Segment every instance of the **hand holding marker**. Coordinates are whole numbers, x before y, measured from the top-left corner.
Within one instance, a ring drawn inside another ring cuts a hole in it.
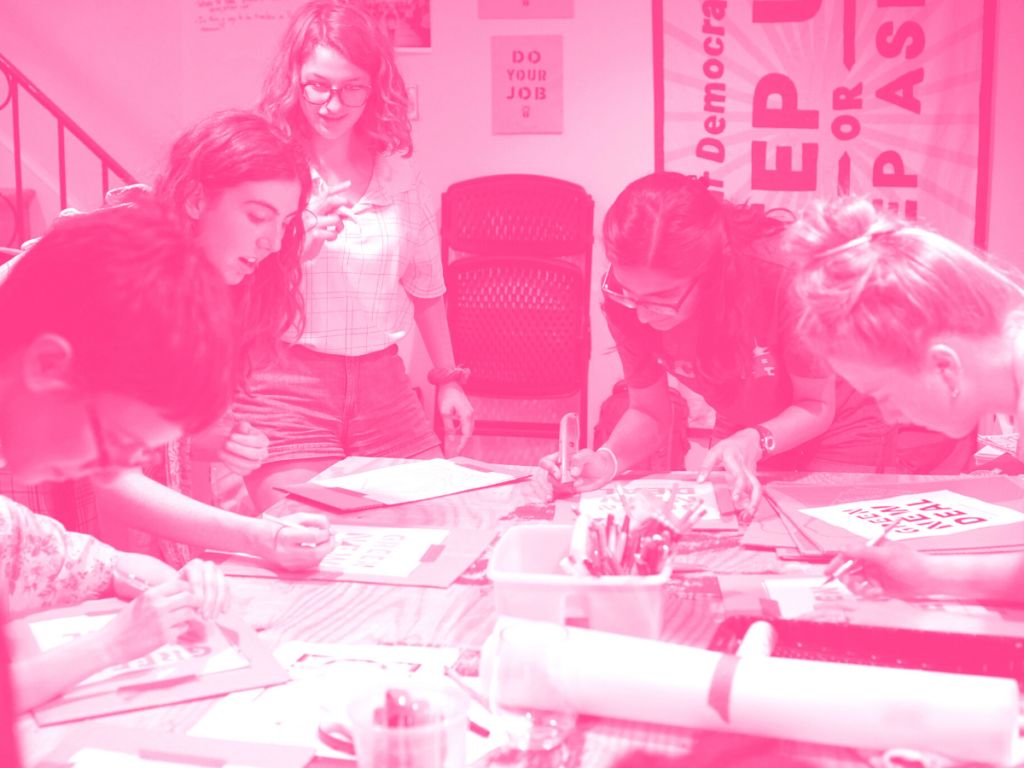
[[[900,524],[901,520],[897,517],[880,533],[865,543],[865,547],[872,547],[877,546],[883,542],[891,531]],[[837,579],[851,569],[854,565],[856,561],[853,559],[848,559],[838,568],[823,582],[822,587]]]

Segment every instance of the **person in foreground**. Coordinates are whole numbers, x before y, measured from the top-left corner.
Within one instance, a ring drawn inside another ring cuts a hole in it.
[[[596,451],[583,450],[573,459],[573,492],[595,490],[646,457],[664,441],[671,418],[668,375],[702,396],[717,413],[711,447],[699,471],[702,477],[723,466],[738,509],[755,510],[760,496],[758,469],[880,471],[896,457],[886,455],[884,435],[889,431],[875,405],[831,374],[823,360],[805,348],[794,331],[797,307],[788,288],[792,272],[785,264],[780,242],[789,222],[770,213],[716,198],[698,177],[663,172],[649,175],[629,184],[609,209],[603,224],[603,241],[611,266],[603,280],[604,310],[629,390],[629,406],[604,445]],[[556,477],[555,457],[546,457],[540,464]]]
[[[957,437],[971,433],[985,413],[1008,413],[1024,419],[1024,296],[1020,275],[1002,269],[983,254],[974,253],[923,226],[906,222],[862,199],[841,199],[810,205],[789,232],[788,247],[802,262],[793,286],[803,305],[799,327],[808,344],[827,359],[832,369],[860,391],[874,397],[888,420],[912,422]],[[1024,599],[1024,553],[1009,553],[931,557],[892,542],[876,548],[858,547],[836,558],[826,572],[831,573],[852,556],[858,565],[841,577],[854,590],[867,596],[883,592],[896,596],[946,595],[986,600],[1020,602]]]
[[[64,219],[21,257],[0,289],[0,456],[14,475],[26,484],[89,476],[98,483],[109,482],[166,442],[212,423],[228,405],[234,383],[234,345],[228,294],[217,273],[156,210],[132,205]],[[223,576],[212,564],[194,560],[180,572],[145,555],[121,553],[87,535],[68,532],[59,523],[0,496],[0,615],[15,616],[110,595],[132,600],[103,628],[39,655],[12,659],[15,710],[29,710],[104,668],[142,656],[179,637],[202,618],[212,618],[228,608],[229,598]]]
[[[300,251],[303,243],[301,212],[310,193],[309,166],[268,122],[255,114],[233,110],[216,113],[189,128],[175,141],[152,189],[138,186],[112,191],[113,203],[155,202],[200,250],[230,288],[242,373],[246,375],[277,357],[282,333],[302,320]],[[227,512],[190,498],[188,483],[180,469],[192,457],[206,461],[223,461],[231,471],[243,476],[257,468],[267,456],[267,437],[247,423],[228,414],[203,433],[176,442],[145,471],[125,472],[105,486],[95,487],[105,538],[124,548],[156,554],[177,567],[189,560],[195,547],[256,554],[290,571],[314,567],[334,547],[325,516],[301,512],[287,518],[306,529],[284,528],[279,523]],[[136,531],[158,536],[158,549]]]

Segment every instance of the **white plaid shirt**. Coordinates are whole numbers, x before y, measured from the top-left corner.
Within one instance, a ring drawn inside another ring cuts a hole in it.
[[[305,305],[305,329],[300,337],[292,332],[285,340],[325,353],[355,356],[382,350],[406,336],[415,322],[410,295],[430,299],[445,293],[437,228],[428,192],[417,169],[406,159],[395,156],[378,157],[368,189],[352,211],[353,220],[345,220],[343,232],[332,242],[326,242],[318,256],[304,264],[302,286]],[[314,172],[314,194],[325,194],[328,185]]]

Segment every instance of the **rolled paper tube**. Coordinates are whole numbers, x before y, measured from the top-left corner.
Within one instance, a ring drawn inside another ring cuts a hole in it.
[[[740,658],[702,649],[571,627],[558,674],[571,702],[581,714],[882,751],[896,747],[929,751],[960,760],[1010,765],[1017,729],[1019,694],[1016,682],[1010,679],[755,656]],[[488,652],[493,653],[494,643],[485,644],[482,674],[489,668]]]
[[[763,621],[756,621],[749,627],[736,651],[737,657],[747,657],[751,656],[770,657],[778,641],[778,634],[770,623]]]

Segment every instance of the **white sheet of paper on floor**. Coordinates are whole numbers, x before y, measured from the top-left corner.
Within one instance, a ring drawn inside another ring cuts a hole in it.
[[[940,490],[921,494],[911,494],[882,499],[803,509],[803,513],[865,538],[870,538],[878,534],[897,516],[901,523],[887,535],[887,539],[894,541],[955,534],[965,531],[1023,522],[1024,513],[945,490]]]
[[[316,484],[332,488],[339,488],[366,495],[379,502],[386,504],[395,504],[447,495],[494,485],[512,480],[513,476],[501,473],[481,471],[467,468],[443,459],[432,459],[423,461],[392,466],[343,476],[313,480]]]
[[[71,759],[70,765],[74,768],[196,768],[197,763],[195,760],[188,762],[176,762],[173,758],[167,757],[148,759],[134,754],[87,747],[78,751]],[[241,764],[230,763],[224,764],[222,768],[250,768]],[[213,763],[203,762],[204,765]]]
[[[679,519],[692,509],[705,512],[703,520],[720,520],[721,515],[712,483],[708,482],[678,481],[640,478],[622,484],[627,503],[634,504],[641,510],[648,504],[659,504],[658,509],[671,498],[672,489],[676,487],[677,493],[671,512]],[[614,488],[604,488],[582,494],[580,504],[580,514],[593,518],[604,518],[610,513],[621,519],[622,505]]]
[[[320,740],[317,731],[320,722],[329,717],[345,721],[347,703],[369,686],[393,684],[399,686],[412,684],[453,685],[444,674],[444,667],[454,665],[460,652],[454,648],[428,648],[408,646],[353,646],[292,641],[284,644],[275,653],[275,657],[289,672],[293,682],[271,688],[234,693],[222,699],[189,731],[189,735],[232,740],[314,747],[320,756],[351,759],[350,755],[330,748]],[[486,739],[470,731],[467,737],[467,765],[504,744],[506,739],[489,713],[474,702],[470,710],[471,718],[492,732]]]
[[[332,526],[332,534],[337,545],[320,563],[319,570],[332,573],[358,574],[403,577],[408,577],[421,563],[423,556],[431,546],[443,544],[449,533],[447,529],[390,528],[362,526]]]

